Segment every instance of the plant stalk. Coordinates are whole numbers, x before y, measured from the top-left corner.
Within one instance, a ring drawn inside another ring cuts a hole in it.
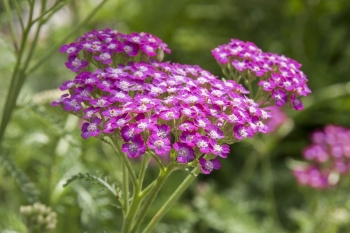
[[[190,185],[194,180],[199,171],[199,168],[195,168],[191,173],[193,174],[188,175],[185,179],[170,197],[159,210],[154,216],[143,231],[142,233],[149,233],[154,227],[162,218],[169,210],[182,194]]]

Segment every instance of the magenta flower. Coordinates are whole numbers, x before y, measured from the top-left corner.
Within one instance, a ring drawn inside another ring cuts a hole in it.
[[[171,130],[170,126],[169,126],[165,124],[161,124],[163,125],[155,125],[151,127],[152,131],[152,134],[156,135],[157,137],[165,139],[165,138],[169,138],[170,136],[170,130]]]
[[[152,56],[156,56],[156,51],[157,47],[155,46],[153,46],[149,44],[145,44],[141,45],[141,50],[149,56],[152,57]]]
[[[236,125],[235,125],[233,129],[234,133],[234,135],[238,140],[242,140],[246,138],[247,137],[251,137],[253,136],[251,130],[243,125],[238,124]]]
[[[291,100],[293,108],[297,110],[303,110],[304,108],[304,107],[301,101],[297,98],[296,98],[294,94],[291,95]]]
[[[88,62],[84,60],[81,60],[75,56],[69,56],[68,58],[68,62],[65,63],[66,67],[74,72],[80,72],[80,70],[88,66]]]
[[[265,123],[268,129],[268,133],[272,133],[276,131],[282,124],[286,122],[288,118],[286,114],[282,111],[282,109],[276,106],[271,106],[264,109],[270,113],[264,112],[271,115],[274,117],[269,118]]]
[[[184,122],[177,127],[182,131],[193,131],[197,130],[197,127],[190,121],[186,121]]]
[[[66,45],[66,44],[60,47],[59,52],[63,53],[67,53],[70,57],[71,56],[77,55],[80,49],[78,49],[77,45],[74,43],[70,43],[72,44]]]
[[[234,69],[234,73],[230,78],[234,79],[238,82],[249,83],[254,79],[258,79],[258,84],[261,88],[259,89],[268,93],[262,96],[263,101],[268,101],[270,96],[275,100],[276,106],[283,106],[290,97],[291,99],[293,108],[300,111],[302,107],[301,101],[297,98],[300,96],[306,96],[311,92],[307,85],[308,81],[304,73],[300,70],[301,64],[283,55],[268,53],[264,52],[251,42],[244,42],[233,38],[228,44],[221,45],[212,50],[212,54],[219,64],[227,65],[229,69]],[[295,97],[290,96],[295,95]]]
[[[127,43],[124,43],[123,48],[125,53],[129,56],[134,57],[132,56],[137,56],[139,50],[139,46],[137,44],[129,42],[125,42]]]
[[[115,123],[116,128],[120,128],[124,126],[130,121],[132,117],[127,113],[124,113],[124,114],[112,119]]]
[[[100,109],[98,108],[90,107],[85,109],[84,110],[84,114],[83,118],[85,119],[89,119],[97,115],[95,114],[98,113]]]
[[[63,84],[61,89],[70,91],[60,99],[52,103],[80,117],[92,121],[84,124],[82,136],[86,138],[91,136],[112,137],[122,138],[124,142],[122,149],[129,157],[133,158],[145,153],[148,148],[158,156],[167,157],[172,149],[177,162],[197,166],[196,156],[200,159],[202,172],[207,174],[221,166],[217,159],[209,160],[203,159],[204,155],[227,157],[230,147],[222,142],[240,140],[260,132],[265,133],[268,129],[263,122],[271,115],[258,107],[265,100],[261,99],[258,104],[246,96],[249,92],[240,84],[233,80],[222,80],[196,65],[185,65],[168,62],[158,62],[169,49],[159,38],[146,33],[137,33],[125,34],[109,29],[87,32],[73,44],[62,47],[61,51],[68,54],[67,67],[77,72],[74,79]],[[253,76],[252,80],[259,79],[261,96],[268,98],[272,95],[277,105],[290,100],[295,108],[299,108],[298,97],[308,94],[306,77],[298,70],[300,65],[288,60],[283,62],[278,55],[264,53],[252,43],[246,43],[233,40],[229,46],[221,46],[213,52],[225,66],[231,66],[234,74],[240,77],[239,71],[243,72],[242,81],[247,76]],[[331,152],[338,156],[348,153],[342,148],[333,145]],[[87,64],[81,57],[89,61],[89,71],[83,71]],[[342,164],[338,160],[337,167],[342,170]],[[93,71],[93,65],[99,66]],[[269,99],[265,99],[269,104]]]
[[[174,109],[169,109],[161,112],[160,114],[160,118],[164,120],[171,120],[178,119],[180,116],[179,110],[176,108],[172,108]]]
[[[65,82],[60,86],[60,90],[62,91],[70,89],[73,89],[77,84],[75,81],[69,80]]]
[[[217,140],[217,139],[221,139],[224,138],[224,134],[223,133],[217,126],[212,125],[210,126],[206,129],[206,131],[207,135],[211,138]]]
[[[199,161],[200,166],[201,164],[201,169],[202,173],[206,174],[210,174],[213,170],[217,170],[221,168],[221,165],[218,159],[207,160],[203,158],[200,158]]]
[[[94,99],[90,100],[90,104],[93,106],[102,108],[107,107],[112,104],[109,102],[107,97],[102,97],[98,99]]]
[[[142,135],[136,135],[136,136],[132,138],[132,140],[128,143],[123,144],[122,149],[122,151],[126,153],[130,158],[134,158],[145,153],[146,149],[146,146],[142,137],[140,136]]]
[[[217,155],[223,158],[227,158],[227,154],[229,154],[230,150],[229,146],[226,144],[219,145],[215,140],[212,139],[208,142],[210,142],[211,148],[211,153],[214,153],[212,154]]]
[[[350,138],[350,129],[332,125],[328,125],[321,131],[315,131],[311,136],[312,144],[306,147],[303,152],[303,156],[309,162],[304,166],[299,166],[292,168],[294,176],[300,184],[319,189],[329,188],[335,185],[341,180],[341,176],[347,175],[350,171],[350,148],[349,144]],[[341,175],[339,181],[329,179],[329,177],[332,173]]]
[[[58,106],[62,104],[64,99],[69,96],[68,92],[67,94],[64,94],[56,100],[51,103],[52,106]]]
[[[87,85],[83,87],[79,87],[74,90],[78,97],[84,100],[90,100],[91,98],[91,93],[94,89],[95,88],[91,85]]]
[[[111,119],[120,115],[121,114],[119,110],[114,106],[112,106],[102,112],[102,115]]]
[[[232,64],[237,70],[242,71],[243,71],[248,68],[249,62],[247,61],[242,61],[234,60],[232,63]]]
[[[158,155],[166,155],[171,149],[170,142],[168,138],[160,138],[155,135],[151,135],[147,144],[149,148],[154,149],[155,153]]]
[[[187,163],[195,158],[194,151],[191,147],[184,143],[178,142],[177,142],[173,144],[173,146],[174,150],[178,152],[177,155],[177,160],[179,163],[183,163],[187,164]]]
[[[318,167],[312,166],[308,166],[310,167],[302,168],[294,168],[293,170],[293,174],[297,180],[300,184],[309,186],[316,189],[324,189],[329,188],[333,185],[329,183],[329,177],[330,173],[328,172],[321,172]]]
[[[116,128],[118,128],[118,126],[115,119],[112,119],[110,120],[105,123],[103,132],[109,134],[113,133]]]
[[[196,135],[194,139],[195,144],[199,149],[201,153],[206,154],[210,152],[209,140],[208,137],[204,136],[202,136]]]
[[[112,61],[112,57],[111,54],[110,54],[106,52],[104,52],[97,56],[94,56],[94,58],[104,64],[108,64],[112,63],[113,59]]]
[[[99,124],[103,121],[100,118],[96,117],[91,120],[91,123],[85,122],[82,126],[82,132],[81,136],[85,139],[86,139],[92,136],[94,137],[100,134],[101,132],[100,128],[99,130]]]
[[[69,97],[71,98],[66,98],[62,100],[64,110],[69,111],[77,112],[81,110],[83,108],[81,104],[82,101],[74,96]]]
[[[275,100],[276,106],[280,107],[285,105],[286,101],[287,103],[287,98],[288,98],[285,92],[280,90],[273,90],[271,95],[274,100]]]
[[[135,132],[136,124],[132,124],[124,126],[121,130],[121,136],[125,142],[131,141],[134,136],[135,136]]]
[[[194,138],[195,140],[195,132],[191,132],[183,131],[181,135],[179,139],[180,139],[180,142],[187,144],[189,146],[194,147],[196,146],[195,142]]]

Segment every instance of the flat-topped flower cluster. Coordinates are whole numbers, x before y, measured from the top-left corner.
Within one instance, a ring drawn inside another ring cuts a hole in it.
[[[242,81],[249,84],[256,79],[260,88],[254,98],[257,102],[264,104],[269,103],[273,100],[276,106],[280,107],[285,105],[289,101],[292,107],[297,110],[302,110],[304,107],[298,96],[306,96],[311,92],[307,85],[307,80],[306,76],[300,69],[301,65],[296,61],[281,55],[270,53],[265,53],[252,42],[244,42],[233,38],[228,44],[221,45],[212,50],[212,54],[217,61],[221,66],[224,72],[228,78],[236,80],[238,82]]]
[[[72,80],[65,82],[60,89],[68,92],[52,104],[61,106],[65,111],[75,114],[86,121],[82,126],[82,138],[110,136],[123,140],[122,151],[132,158],[140,156],[146,153],[151,153],[162,158],[169,157],[179,164],[186,164],[196,166],[200,164],[202,172],[208,174],[214,169],[220,169],[220,164],[217,156],[225,158],[229,152],[229,144],[239,141],[247,137],[253,137],[257,132],[266,133],[267,129],[262,120],[269,118],[268,113],[261,109],[257,103],[245,96],[249,92],[240,84],[233,80],[222,81],[207,71],[195,66],[156,61],[150,58],[156,56],[160,58],[163,51],[170,52],[161,40],[151,35],[144,33],[133,33],[128,36],[108,29],[102,31],[94,31],[86,34],[70,45],[65,45],[59,50],[68,54],[67,68],[77,73],[76,77]],[[91,64],[98,67],[92,70]]]
[[[305,148],[303,154],[304,158],[308,161],[308,165],[303,167],[295,167],[292,172],[300,184],[301,184],[320,189],[329,188],[337,184],[338,179],[332,179],[331,174],[337,175],[344,175],[350,173],[350,129],[333,125],[327,125],[323,131],[317,131],[312,134],[312,144]]]
[[[87,32],[81,37],[77,38],[75,42],[62,46],[59,51],[68,55],[68,62],[65,63],[66,67],[74,72],[78,72],[87,67],[90,62],[98,67],[115,66],[120,63],[125,63],[128,61],[138,59],[148,61],[150,57],[155,57],[159,60],[163,60],[164,52],[170,53],[170,50],[165,43],[155,36],[145,33],[138,33],[124,34],[115,30],[105,29],[106,30]]]

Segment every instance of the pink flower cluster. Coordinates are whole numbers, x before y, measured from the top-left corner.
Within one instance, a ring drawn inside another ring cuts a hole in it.
[[[217,157],[226,158],[229,151],[229,144],[253,136],[258,132],[267,133],[267,128],[262,121],[270,116],[252,100],[241,93],[248,93],[241,85],[232,80],[223,81],[197,66],[175,64],[175,63],[155,61],[149,58],[155,55],[147,45],[159,50],[166,50],[166,46],[156,38],[148,34],[134,33],[127,36],[107,29],[103,31],[87,33],[75,43],[62,47],[60,51],[66,51],[70,57],[77,54],[73,48],[84,49],[84,57],[88,57],[85,51],[96,54],[87,58],[88,62],[100,61],[103,65],[94,71],[78,70],[75,79],[67,81],[61,86],[61,90],[70,92],[52,103],[56,106],[60,106],[66,111],[76,115],[86,120],[82,127],[82,138],[108,136],[121,138],[123,142],[122,149],[130,158],[138,157],[146,153],[153,153],[160,157],[170,157],[176,162],[193,166],[200,165],[203,173],[208,174],[213,170],[220,168],[220,163]],[[119,52],[124,45],[123,55],[133,56],[125,46],[129,46],[133,49],[141,50],[142,61],[127,62],[115,64],[114,52]],[[113,61],[108,62],[100,57],[107,51],[114,51],[108,53]],[[113,50],[108,50],[112,42],[117,46]],[[92,45],[93,50],[86,44]]]
[[[265,123],[268,129],[268,133],[273,133],[278,130],[281,125],[282,125],[287,121],[288,117],[284,111],[280,108],[276,106],[270,106],[263,109],[267,111],[268,111],[271,116],[273,116],[274,117],[270,117]]]
[[[170,53],[170,51],[165,43],[155,36],[145,33],[138,33],[124,34],[114,30],[106,29],[105,30],[88,32],[81,37],[77,38],[75,42],[63,45],[59,51],[68,55],[68,62],[65,63],[66,67],[74,72],[78,72],[87,67],[90,61],[99,67],[104,68],[110,66],[118,64],[118,60],[122,64],[130,60],[134,61],[137,59],[141,61],[147,61],[151,57],[157,56],[158,60],[162,60],[165,52]]]
[[[328,188],[333,186],[337,183],[330,179],[331,174],[344,175],[350,173],[350,129],[332,125],[327,125],[323,131],[317,131],[312,134],[312,144],[305,148],[303,152],[304,158],[308,161],[308,165],[305,167],[295,167],[292,172],[300,184],[301,184],[320,189]]]
[[[212,54],[225,71],[230,74],[231,78],[237,81],[243,80],[243,83],[250,83],[257,79],[260,87],[259,93],[261,92],[265,94],[257,96],[260,99],[255,101],[263,103],[270,102],[272,97],[276,106],[282,107],[289,101],[294,109],[301,110],[304,108],[302,103],[298,97],[301,96],[306,96],[311,92],[307,85],[307,79],[305,74],[300,70],[301,64],[283,55],[262,52],[253,42],[244,42],[233,38],[230,43],[222,45],[212,50]]]

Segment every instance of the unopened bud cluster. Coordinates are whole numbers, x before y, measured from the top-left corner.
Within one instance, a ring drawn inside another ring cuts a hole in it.
[[[57,221],[57,215],[51,208],[46,206],[46,205],[39,203],[34,203],[36,204],[25,206],[21,206],[20,209],[20,213],[24,219],[26,224],[29,229],[33,229],[36,232],[44,233],[54,229],[56,227]]]

